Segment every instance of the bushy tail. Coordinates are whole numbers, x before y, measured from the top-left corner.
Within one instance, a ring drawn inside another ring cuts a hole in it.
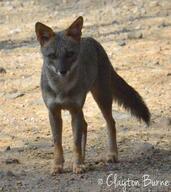
[[[148,126],[150,122],[150,116],[151,116],[148,108],[141,97],[138,92],[125,82],[125,80],[118,75],[114,70],[112,67],[112,73],[111,77],[112,79],[113,93],[113,97],[116,102],[120,105],[124,107],[126,110],[130,111],[132,115],[133,115],[137,118],[144,121]]]

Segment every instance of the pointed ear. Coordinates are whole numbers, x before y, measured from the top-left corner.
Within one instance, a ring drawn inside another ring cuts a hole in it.
[[[75,40],[78,41],[80,41],[82,33],[81,31],[83,26],[83,17],[81,16],[77,18],[66,31],[66,35],[71,37]]]
[[[39,22],[38,21],[35,25],[35,31],[37,36],[37,40],[38,40],[41,46],[42,46],[51,39],[54,35],[55,34],[51,28]]]

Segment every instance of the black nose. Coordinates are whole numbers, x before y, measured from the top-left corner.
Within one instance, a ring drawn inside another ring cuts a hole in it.
[[[60,74],[63,76],[68,72],[66,70],[62,70],[61,72],[60,70]]]

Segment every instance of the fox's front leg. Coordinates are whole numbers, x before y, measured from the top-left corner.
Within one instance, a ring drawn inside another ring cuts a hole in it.
[[[49,118],[52,131],[54,144],[54,166],[52,174],[54,175],[60,173],[62,173],[63,169],[64,158],[63,156],[62,139],[62,124],[61,111],[59,110],[52,110],[54,111],[49,111]]]
[[[84,116],[82,110],[83,109],[73,109],[75,110],[70,110],[71,115],[72,119],[72,126],[74,141],[73,150],[74,154],[73,167],[73,172],[76,173],[80,173],[84,172],[84,168],[83,166],[85,155],[86,138],[87,130],[87,124],[85,121]]]

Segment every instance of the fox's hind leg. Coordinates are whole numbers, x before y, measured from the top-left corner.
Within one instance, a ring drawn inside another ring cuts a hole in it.
[[[116,133],[115,122],[112,116],[112,100],[113,102],[112,93],[109,85],[104,86],[96,84],[96,85],[91,92],[95,100],[99,107],[100,108],[105,120],[106,120],[108,132],[108,141],[109,141],[108,145],[109,149],[108,150],[107,161],[110,162],[117,162],[118,160],[118,154],[116,137]]]

